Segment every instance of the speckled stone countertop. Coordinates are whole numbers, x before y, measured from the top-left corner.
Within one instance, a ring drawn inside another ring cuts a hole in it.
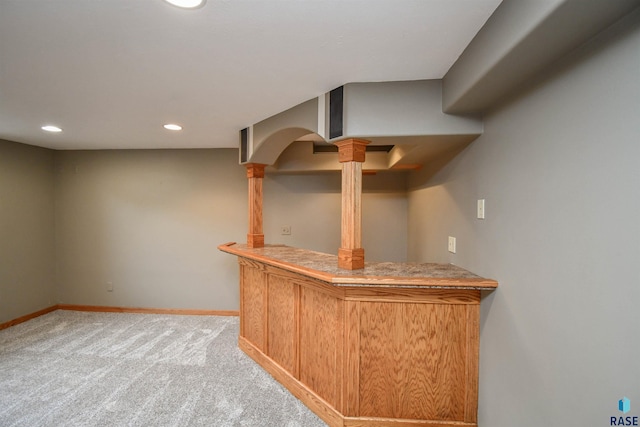
[[[497,281],[480,277],[466,270],[451,264],[422,263],[372,262],[365,262],[365,268],[358,270],[347,270],[338,268],[338,256],[281,245],[267,245],[262,248],[249,248],[244,244],[229,243],[218,246],[220,250],[244,258],[260,262],[324,281],[337,286],[362,286],[422,288],[483,289],[489,290],[497,287]]]

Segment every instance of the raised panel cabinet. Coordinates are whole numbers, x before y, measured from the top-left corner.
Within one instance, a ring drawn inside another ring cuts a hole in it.
[[[478,277],[453,266],[427,265],[421,267],[422,283],[413,276],[350,275],[344,276],[294,263],[284,257],[275,258],[268,248],[252,249],[221,247],[221,249],[239,256],[240,269],[241,321],[239,346],[331,426],[415,426],[444,427],[477,426],[480,289],[493,289],[498,283]],[[302,254],[312,258],[318,254],[306,250]],[[414,273],[417,265],[407,265]],[[388,271],[390,265],[381,266]]]

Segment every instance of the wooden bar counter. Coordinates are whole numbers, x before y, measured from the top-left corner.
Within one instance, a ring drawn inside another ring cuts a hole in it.
[[[240,329],[239,346],[243,350],[331,426],[477,426],[479,323],[480,291],[497,287],[496,281],[481,278],[463,269],[449,264],[379,263],[367,262],[364,269],[350,271],[337,268],[337,256],[284,246],[268,245],[262,248],[250,248],[243,244],[230,243],[219,246],[220,250],[238,256],[240,267]]]

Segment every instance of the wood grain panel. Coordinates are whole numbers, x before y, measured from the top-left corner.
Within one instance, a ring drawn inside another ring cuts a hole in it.
[[[341,300],[334,299],[336,306],[336,323],[333,325],[335,329],[335,336],[336,342],[335,347],[336,367],[335,390],[335,397],[334,407],[342,409],[344,407],[345,399],[343,392],[343,384],[348,375],[345,371],[345,360],[344,353],[346,345],[345,342],[345,316],[345,303]]]
[[[259,270],[264,271],[266,271],[267,267],[263,263],[253,260],[245,258],[238,258],[239,265],[246,266]]]
[[[342,301],[310,288],[300,288],[300,381],[307,385],[336,409],[339,405],[339,390],[341,386],[336,379],[339,366],[337,353],[338,328],[343,326],[338,323],[339,311],[342,307]]]
[[[354,287],[344,287],[345,297],[346,300],[378,302],[416,302],[446,304],[479,304],[480,300],[480,291],[476,290],[457,290],[406,288],[392,288]]]
[[[315,270],[268,257],[270,247],[253,251],[226,244],[220,250],[240,255],[241,270],[241,348],[259,363],[332,426],[376,427],[423,426],[435,427],[456,426],[477,427],[479,320],[480,288],[492,289],[496,282],[476,277],[429,277],[430,265],[418,266],[410,265],[412,277],[339,274]],[[385,265],[377,269],[369,263],[369,271],[384,271]],[[415,268],[424,268],[425,276],[416,275]],[[436,266],[434,271],[442,276],[444,268]],[[295,253],[291,258],[299,258],[305,254]],[[326,256],[319,256],[319,261],[326,262]]]
[[[437,421],[463,421],[465,416],[466,378],[467,372],[466,354],[467,350],[466,305],[403,304],[362,302],[360,314],[360,416],[432,420]]]
[[[338,255],[338,267],[353,270],[364,268],[364,251],[361,246],[362,237],[361,228],[362,163],[365,159],[365,150],[370,141],[351,139],[336,143],[339,150],[339,160],[342,164],[342,186],[341,201],[342,205],[341,224],[341,244]]]
[[[256,234],[248,233],[247,236],[247,246],[251,248],[259,248],[264,247],[264,234]]]
[[[242,322],[241,335],[245,337],[260,349],[266,351],[267,342],[266,335],[266,315],[267,281],[265,273],[258,269],[243,265],[241,268],[241,277],[242,297],[241,314]]]
[[[349,249],[341,248],[338,249],[338,267],[344,269],[351,270],[355,270],[364,269],[365,263],[365,254],[363,248]]]
[[[266,272],[270,275],[276,275],[288,278],[298,285],[303,287],[312,288],[337,298],[344,298],[345,293],[343,288],[337,287],[325,282],[307,277],[297,273],[290,272],[281,268],[266,266]]]
[[[257,248],[264,246],[263,223],[263,181],[265,165],[259,164],[251,163],[246,165],[247,169],[248,185],[248,214],[249,222],[248,226],[247,243],[248,247]]]
[[[346,249],[355,249],[361,247],[361,203],[362,181],[362,163],[354,162],[342,163],[342,206],[341,229],[341,248]]]
[[[356,416],[359,412],[359,394],[360,369],[359,365],[360,361],[360,303],[356,301],[350,301],[345,303],[344,369],[343,382],[343,405],[341,409],[342,414],[346,416]]]
[[[239,300],[240,298],[239,305],[240,318],[239,327],[239,336],[245,336],[245,330],[244,323],[245,325],[244,306],[244,271],[246,265],[243,258],[238,258],[239,268]]]
[[[466,389],[466,403],[464,420],[471,423],[477,423],[478,397],[479,365],[479,352],[480,328],[479,324],[480,316],[480,304],[476,305],[470,305],[466,307],[466,311],[467,317],[466,321],[467,327],[467,346]]]
[[[274,362],[251,343],[244,338],[240,337],[238,344],[239,348],[247,354],[293,394],[297,398],[304,402],[306,406],[327,423],[331,427],[343,426],[343,417],[327,402],[323,399],[313,390],[309,387],[293,377],[279,365]]]
[[[345,417],[342,424],[339,425],[342,427],[477,427],[477,423],[462,423],[455,421],[440,421],[422,420],[400,419],[377,418],[363,417],[352,418],[350,417]]]
[[[299,287],[295,285],[289,280],[280,276],[268,275],[268,341],[269,345],[267,355],[297,378],[299,377],[298,352],[298,325],[297,320]]]
[[[392,288],[397,287],[406,287],[425,288],[448,289],[479,290],[491,290],[497,287],[498,283],[495,280],[482,278],[459,278],[451,277],[445,278],[425,276],[414,277],[400,276],[353,275],[352,276],[327,274],[323,276],[317,275],[314,270],[310,273],[316,274],[320,280],[326,280],[331,283],[344,286],[353,285],[362,285],[386,287]],[[302,275],[307,271],[301,270]],[[278,262],[270,262],[275,265]]]

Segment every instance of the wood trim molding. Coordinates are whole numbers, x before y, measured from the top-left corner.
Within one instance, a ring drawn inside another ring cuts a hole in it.
[[[347,427],[427,427],[477,427],[476,423],[457,422],[453,421],[449,422],[437,422],[421,420],[401,420],[390,418],[351,417],[345,417],[342,426]]]
[[[253,163],[246,163],[245,166],[247,170],[247,178],[264,178],[266,165],[265,164]]]
[[[346,374],[343,380],[343,402],[342,413],[346,416],[356,416],[360,410],[359,394],[360,374],[360,305],[360,301],[349,301],[345,303],[344,342],[345,347],[343,368]]]
[[[338,267],[341,268],[351,270],[364,269],[364,249],[362,248],[346,249],[348,248],[339,248],[338,253]]]
[[[366,147],[371,141],[365,140],[352,138],[333,143],[338,147],[339,157],[339,163],[350,162],[359,162],[361,163],[365,161],[365,157]]]
[[[353,249],[360,248],[362,236],[361,231],[361,221],[362,213],[361,208],[362,186],[362,164],[355,162],[349,162],[342,165],[342,207],[341,230],[341,248],[348,249]]]
[[[33,319],[57,310],[83,311],[90,312],[104,312],[127,313],[156,314],[191,315],[226,316],[239,316],[239,311],[233,310],[208,310],[186,309],[170,309],[148,308],[115,307],[105,306],[74,305],[68,304],[58,304],[53,306],[34,312],[0,324],[0,330],[8,328]]]
[[[345,292],[344,300],[349,301],[376,302],[405,303],[449,304],[462,305],[476,305],[480,303],[480,290],[436,289],[438,288],[429,289],[427,293],[424,288],[403,288],[383,289],[376,287],[365,286],[363,287],[355,287],[343,288]]]
[[[422,166],[421,164],[396,164],[389,168],[392,170],[400,171],[407,170],[419,170],[423,167]]]
[[[264,234],[247,234],[247,246],[248,246],[252,248],[257,248],[264,247]]]
[[[342,201],[341,234],[341,246],[338,252],[338,267],[350,270],[364,269],[364,250],[361,243],[362,238],[361,231],[362,214],[361,209],[362,187],[362,164],[365,160],[366,147],[371,141],[355,139],[350,139],[334,143],[339,149],[339,160],[342,164]]]
[[[247,169],[248,187],[248,224],[247,245],[252,248],[264,247],[263,220],[263,183],[265,164],[250,163],[245,165]]]
[[[333,278],[332,283],[347,286],[352,284],[363,285],[369,285],[388,286],[392,288],[400,286],[411,287],[430,287],[448,289],[467,289],[471,290],[476,289],[491,290],[497,288],[498,284],[495,280],[482,278],[466,278],[462,279],[444,278],[401,277],[357,276],[345,276]]]
[[[235,310],[210,310],[188,309],[173,309],[151,308],[124,307],[102,306],[80,305],[64,304],[58,304],[56,309],[75,311],[98,312],[132,313],[149,314],[161,314],[184,315],[196,315],[219,316],[239,316],[239,311]]]
[[[53,305],[55,306],[48,307],[44,309],[22,316],[15,319],[4,322],[5,323],[0,323],[0,330],[2,330],[19,324],[49,313],[54,311],[58,309],[58,305]]]
[[[480,328],[479,324],[480,314],[480,303],[476,305],[468,305],[466,308],[467,321],[466,319],[467,330],[466,334],[467,352],[466,380],[465,401],[466,401],[465,410],[464,421],[471,423],[477,423],[479,377],[478,379],[479,365],[479,354]]]

